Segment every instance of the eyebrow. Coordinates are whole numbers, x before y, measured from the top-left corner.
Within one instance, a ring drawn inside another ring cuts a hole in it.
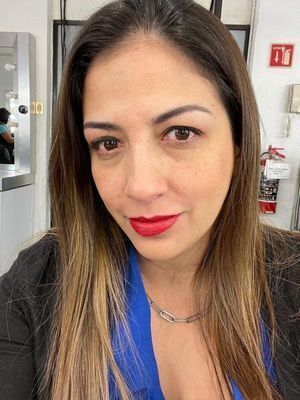
[[[169,110],[158,116],[154,117],[151,121],[152,125],[157,125],[162,123],[174,117],[182,114],[187,112],[198,111],[212,115],[212,112],[208,108],[195,104],[187,105],[182,106]],[[95,129],[102,129],[110,131],[123,130],[119,125],[113,124],[109,122],[93,121],[86,121],[83,126],[84,129],[90,128]]]

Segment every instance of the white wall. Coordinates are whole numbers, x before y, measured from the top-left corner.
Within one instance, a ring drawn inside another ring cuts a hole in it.
[[[223,0],[222,15],[222,21],[224,24],[228,24],[247,25],[251,23],[253,4],[254,0]]]
[[[269,145],[284,147],[286,151],[287,159],[293,166],[292,179],[280,182],[277,211],[276,215],[268,217],[268,221],[272,224],[286,228],[290,228],[293,207],[295,198],[296,183],[300,164],[300,115],[295,115],[289,137],[284,137],[287,120],[287,109],[289,84],[300,83],[300,27],[299,23],[300,9],[300,0],[286,0],[282,2],[276,2],[276,7],[273,0],[257,0],[256,14],[252,46],[250,68],[261,116],[263,130],[263,144],[265,149]],[[290,68],[269,68],[270,49],[271,43],[295,43],[294,65]]]
[[[33,233],[45,230],[49,225],[49,212],[47,182],[47,159],[49,151],[50,131],[51,99],[51,72],[52,60],[51,56],[52,42],[52,0],[28,0],[24,1],[16,0],[0,0],[1,18],[0,30],[14,32],[31,32],[35,38],[36,46],[36,100],[44,102],[44,115],[37,116],[36,149],[36,182],[34,186],[33,203],[34,210],[33,223]],[[19,207],[22,207],[22,198],[15,197],[14,200]],[[17,219],[14,223],[18,224]]]
[[[27,241],[31,239],[33,231],[33,219],[34,211],[33,206],[34,186],[30,185],[10,190],[0,192],[0,276],[9,269],[16,255],[24,246]]]
[[[91,14],[103,5],[110,2],[110,0],[84,0],[86,1],[78,0],[68,0],[67,2],[66,15],[66,19],[73,20],[83,20],[87,18]],[[60,0],[53,0],[53,19],[60,19]]]

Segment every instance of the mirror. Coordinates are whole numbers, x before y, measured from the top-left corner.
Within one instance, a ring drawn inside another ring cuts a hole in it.
[[[33,37],[28,33],[0,32],[0,170],[12,170],[17,171],[32,172],[33,168],[34,141],[35,137],[34,133],[35,123],[31,109],[31,104],[34,98],[34,86],[32,77],[34,73],[34,50]]]
[[[12,47],[0,47],[0,163],[9,164],[14,164],[14,142],[14,132],[17,126],[16,99],[14,93],[17,93],[17,80],[16,67],[17,63],[16,40],[15,40]],[[9,120],[5,121],[9,111],[10,115]],[[4,133],[6,129],[8,133]],[[15,124],[12,124],[13,120]]]

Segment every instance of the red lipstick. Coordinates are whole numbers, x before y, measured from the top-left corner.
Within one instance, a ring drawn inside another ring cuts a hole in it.
[[[143,217],[135,218],[130,218],[130,223],[132,227],[136,232],[142,236],[146,237],[158,235],[164,232],[169,229],[173,225],[174,225],[178,218],[179,218],[180,214],[175,215],[168,215],[154,216],[150,218]]]

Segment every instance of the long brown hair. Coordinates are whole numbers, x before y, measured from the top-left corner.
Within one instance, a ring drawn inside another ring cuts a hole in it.
[[[263,242],[256,201],[260,147],[258,112],[244,60],[234,40],[220,21],[201,6],[190,0],[122,0],[113,2],[99,9],[85,24],[75,41],[64,72],[57,109],[50,160],[50,184],[53,224],[57,233],[59,252],[58,278],[50,347],[44,384],[54,400],[109,399],[109,370],[113,375],[122,400],[130,399],[128,388],[114,360],[110,332],[120,320],[126,325],[125,311],[124,268],[127,262],[126,237],[107,211],[95,187],[91,173],[89,150],[83,136],[82,100],[84,81],[91,62],[105,51],[118,48],[126,38],[140,34],[155,34],[157,38],[168,42],[190,58],[217,88],[230,119],[235,143],[239,150],[229,192],[217,219],[213,224],[209,244],[194,279],[195,293],[199,287],[204,273],[210,282],[210,312],[207,317],[206,339],[224,375],[228,375],[234,379],[246,400],[278,398],[269,382],[262,355],[262,342],[260,325],[262,306],[268,312],[271,331],[274,321],[270,295],[265,274]]]

